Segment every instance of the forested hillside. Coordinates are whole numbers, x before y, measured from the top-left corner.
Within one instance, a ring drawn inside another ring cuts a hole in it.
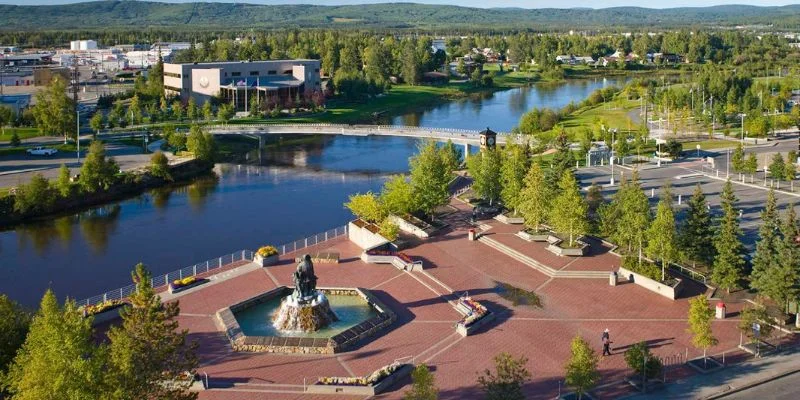
[[[644,27],[672,28],[698,25],[709,26],[749,24],[770,24],[778,28],[795,28],[800,25],[800,6],[764,7],[736,5],[696,8],[651,9],[632,7],[623,7],[600,9],[532,9],[498,8],[487,9],[404,3],[340,6],[284,5],[265,5],[222,3],[166,3],[126,0],[107,0],[64,5],[42,6],[24,6],[0,5],[0,30],[44,30],[67,29],[175,27],[188,30],[201,29],[307,27],[332,27],[393,29],[400,28],[453,29],[463,28],[555,30],[578,30],[608,28],[618,29]]]

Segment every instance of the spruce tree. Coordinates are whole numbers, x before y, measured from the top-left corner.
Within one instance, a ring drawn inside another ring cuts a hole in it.
[[[31,315],[18,304],[7,297],[6,295],[0,294],[0,398],[2,395],[2,375],[6,372],[7,368],[15,356],[18,349],[24,344],[31,320]]]
[[[690,259],[709,266],[713,262],[714,254],[713,240],[714,234],[711,216],[708,209],[708,204],[700,184],[697,184],[694,192],[688,203],[688,208],[685,222],[682,224],[680,232],[680,242],[683,253]]]
[[[731,164],[734,170],[741,173],[744,169],[745,163],[745,156],[742,144],[738,143],[736,147],[731,156]]]
[[[43,297],[38,311],[33,318],[28,335],[10,367],[5,382],[13,399],[26,400],[57,399],[108,399],[106,388],[106,348],[95,344],[92,337],[92,317],[84,318],[73,301],[69,301],[61,308],[54,293],[49,288]]]
[[[733,192],[731,181],[727,180],[721,196],[722,202],[723,215],[718,219],[717,230],[714,242],[714,246],[717,254],[714,260],[711,277],[713,281],[730,293],[730,289],[737,287],[739,281],[743,276],[745,249],[740,240],[741,233],[737,213],[734,207],[737,200]]]
[[[782,239],[777,243],[777,264],[768,274],[767,282],[764,288],[764,293],[786,309],[790,300],[797,300],[800,293],[800,247],[796,242],[796,238],[800,236],[800,228],[793,203],[785,212],[785,218],[780,227]]]
[[[198,395],[187,391],[193,380],[186,377],[193,377],[198,364],[195,353],[197,344],[187,342],[188,330],[180,330],[176,318],[180,312],[178,301],[163,303],[151,285],[151,275],[140,262],[131,274],[137,290],[129,297],[131,305],[121,311],[122,323],[111,328],[108,334],[110,345],[111,380],[114,388],[114,399],[128,400],[147,399],[169,399],[174,400],[195,399]]]
[[[767,201],[764,209],[761,213],[762,224],[759,228],[759,238],[756,244],[756,250],[752,260],[752,270],[750,275],[751,285],[752,288],[769,297],[774,299],[774,292],[770,289],[774,284],[773,280],[777,276],[772,269],[779,267],[778,252],[778,244],[781,240],[779,236],[780,223],[778,217],[776,200],[774,190],[771,189],[768,193]]]

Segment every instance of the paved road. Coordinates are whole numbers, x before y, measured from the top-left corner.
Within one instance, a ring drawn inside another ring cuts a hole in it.
[[[794,400],[800,398],[800,374],[796,373],[745,390],[721,398],[728,400],[744,400],[759,399],[782,400]]]
[[[40,173],[50,179],[56,178],[61,164],[66,164],[75,173],[79,167],[76,152],[60,152],[50,157],[31,156],[26,154],[22,155],[13,155],[0,157],[0,187],[12,187],[28,181],[34,173]],[[107,155],[114,157],[123,170],[134,169],[149,164],[150,154],[143,154],[141,148],[112,143],[106,145]],[[81,154],[82,160],[86,153],[83,148]]]

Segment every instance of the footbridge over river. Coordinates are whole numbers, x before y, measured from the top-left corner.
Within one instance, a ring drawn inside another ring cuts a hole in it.
[[[443,142],[450,140],[454,143],[467,146],[480,144],[480,131],[448,128],[434,128],[392,125],[357,125],[335,124],[259,124],[255,125],[230,124],[209,126],[208,131],[216,135],[232,134],[253,135],[271,135],[278,134],[282,135],[295,134],[369,136],[391,136],[410,137],[424,139],[430,139]],[[497,132],[497,142],[503,145],[511,134],[503,132]]]

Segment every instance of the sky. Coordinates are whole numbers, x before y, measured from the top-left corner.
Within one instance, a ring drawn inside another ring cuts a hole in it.
[[[778,6],[798,3],[800,1],[770,0],[675,0],[665,2],[655,2],[651,0],[493,0],[489,1],[483,0],[404,0],[408,2],[435,4],[447,4],[471,7],[510,7],[533,8],[569,8],[578,7],[601,8],[621,6],[635,6],[652,8],[699,7],[724,4],[743,4],[763,6]],[[305,4],[328,5],[377,3],[387,3],[393,1],[368,0],[237,0],[198,0],[208,2],[217,2],[263,4]],[[0,4],[31,5],[39,5],[60,4],[81,2],[83,0],[0,0]],[[163,2],[192,2],[197,0],[159,0]]]

